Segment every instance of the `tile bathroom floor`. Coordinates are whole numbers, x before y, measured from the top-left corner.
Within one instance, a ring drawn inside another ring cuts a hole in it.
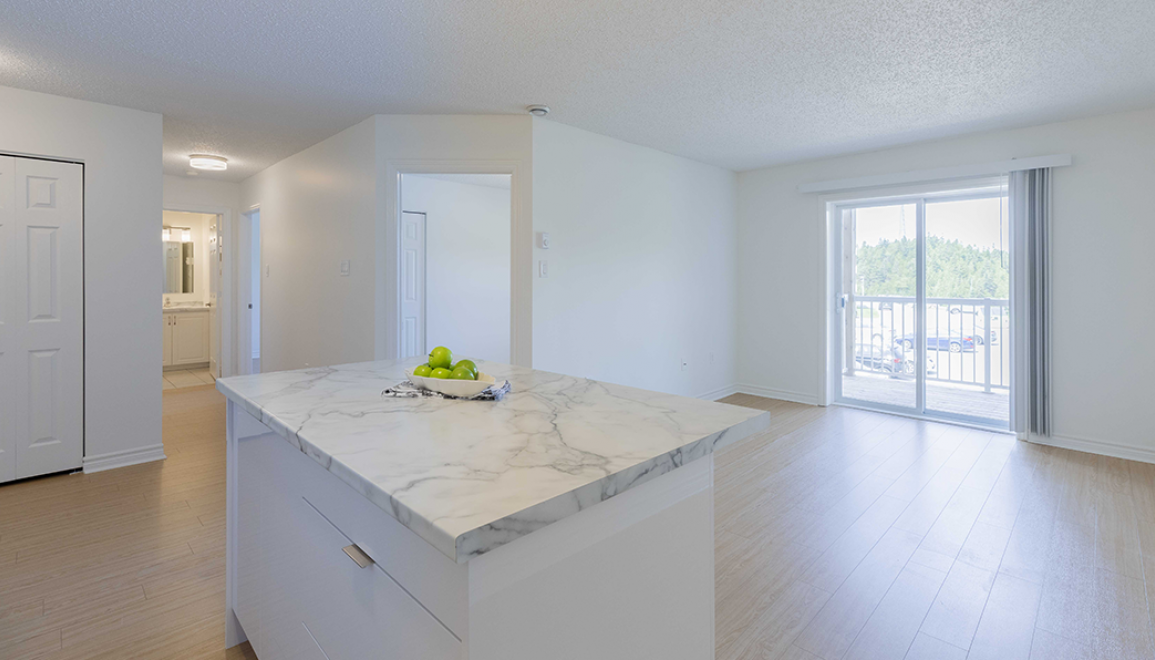
[[[200,368],[196,369],[163,371],[163,389],[165,390],[212,385],[215,383],[215,379],[207,368]]]

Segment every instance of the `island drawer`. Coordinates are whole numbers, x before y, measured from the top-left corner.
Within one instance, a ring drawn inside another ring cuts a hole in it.
[[[238,480],[250,504],[241,510],[238,556],[241,568],[238,589],[238,614],[261,660],[312,658],[357,659],[376,657],[382,649],[415,660],[460,660],[462,640],[433,609],[423,602],[383,564],[357,554],[358,549],[370,545],[354,538],[355,533],[338,527],[329,516],[334,507],[345,507],[363,498],[272,432],[240,438],[238,449]],[[430,588],[418,562],[416,572],[392,568],[428,595]],[[380,555],[395,562],[399,556],[389,547]],[[331,512],[323,512],[315,503],[325,501]]]
[[[272,501],[283,497],[293,499],[305,498],[316,511],[365,552],[389,576],[459,638],[466,636],[468,621],[468,567],[453,561],[338,478],[246,412],[237,409],[235,423],[241,450],[239,488],[251,493],[241,499],[252,507],[254,490],[266,491],[258,498],[266,504],[261,509],[261,518],[269,518],[269,511],[277,508]],[[243,533],[239,536],[243,547],[252,534]],[[244,581],[248,571],[241,570],[239,578]],[[241,610],[248,600],[242,593]]]
[[[382,569],[459,637],[465,637],[468,623],[468,566],[453,561],[336,477],[302,454],[296,452],[303,463],[297,486],[300,492],[323,517],[329,521],[354,543]]]
[[[302,529],[309,540],[299,550],[309,556],[310,574],[301,578],[309,607],[306,622],[309,633],[330,660],[345,658],[358,660],[376,657],[387,651],[389,657],[423,660],[459,660],[462,654],[461,643],[449,630],[400,587],[378,564],[370,563],[363,567],[355,561],[356,551],[348,555],[349,539],[320,514],[304,497],[298,501],[309,510],[302,510]]]

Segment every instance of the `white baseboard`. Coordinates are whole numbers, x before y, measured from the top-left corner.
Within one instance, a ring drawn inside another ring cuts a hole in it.
[[[811,394],[781,390],[746,384],[738,384],[735,391],[743,393],[775,399],[811,405],[818,405],[818,396]]]
[[[1031,435],[1029,441],[1036,443],[1083,452],[1114,457],[1148,463],[1155,463],[1155,449],[1124,445],[1103,441],[1056,435],[1046,437]]]
[[[728,385],[728,386],[698,395],[696,398],[704,400],[713,401],[726,397],[739,392],[739,389],[737,385]]]
[[[144,463],[166,459],[162,443],[150,446],[91,456],[84,456],[83,467],[85,473],[92,473]]]

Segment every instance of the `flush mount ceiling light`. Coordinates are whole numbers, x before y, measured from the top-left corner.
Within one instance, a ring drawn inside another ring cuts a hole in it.
[[[550,113],[550,109],[547,105],[531,105],[527,107],[527,111],[531,114],[538,117],[543,117]]]
[[[213,155],[197,154],[190,155],[189,166],[195,169],[223,171],[227,169],[228,165],[227,159],[223,157]]]

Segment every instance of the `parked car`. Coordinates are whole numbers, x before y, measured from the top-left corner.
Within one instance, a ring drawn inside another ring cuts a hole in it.
[[[977,344],[982,346],[985,342],[986,324],[982,307],[978,305],[951,305],[946,308],[954,320],[944,321],[940,316],[939,323],[948,325],[954,331],[972,336]],[[990,331],[991,345],[999,344],[1001,335],[1000,330],[1009,328],[1009,319],[1001,313],[1002,306],[991,306],[990,311],[990,319],[991,327]]]
[[[975,350],[976,342],[974,337],[969,335],[956,334],[949,336],[932,335],[928,333],[927,340],[927,350],[948,350],[954,353],[966,351],[971,352]],[[896,340],[896,344],[907,350],[911,350],[915,347],[916,335],[912,333],[904,336]]]
[[[889,373],[892,377],[915,376],[915,363],[913,355],[907,355],[906,351],[899,345],[889,348],[884,348],[878,345],[868,345],[858,344],[855,348],[855,362],[858,369],[865,371],[877,371]],[[927,375],[933,375],[937,373],[936,361],[928,355],[927,360]]]

